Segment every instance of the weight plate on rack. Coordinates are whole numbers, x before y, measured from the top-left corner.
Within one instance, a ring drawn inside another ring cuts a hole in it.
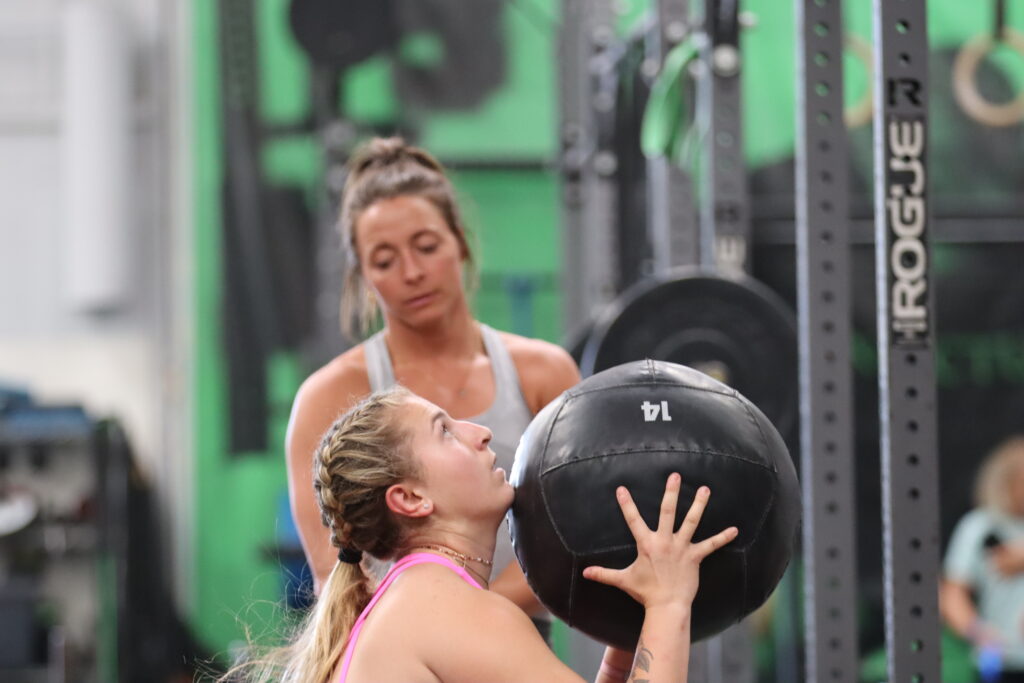
[[[759,407],[783,435],[790,436],[798,416],[798,356],[795,318],[789,306],[776,293],[754,279],[745,276],[729,277],[697,268],[685,268],[672,271],[659,278],[635,285],[610,304],[598,318],[583,348],[580,364],[581,373],[586,376],[623,363],[648,358],[669,361],[695,368],[733,387]]]

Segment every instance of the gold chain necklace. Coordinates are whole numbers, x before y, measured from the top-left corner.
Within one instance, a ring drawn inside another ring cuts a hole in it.
[[[489,567],[493,567],[493,561],[479,557],[472,557],[461,553],[441,545],[423,545],[412,548],[414,549],[419,548],[433,550],[458,559],[462,561],[462,567],[465,568],[467,562],[477,562]]]

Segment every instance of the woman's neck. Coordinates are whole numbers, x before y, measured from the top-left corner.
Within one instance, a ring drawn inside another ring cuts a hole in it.
[[[405,554],[416,552],[430,552],[454,561],[472,574],[484,588],[487,588],[493,565],[494,542],[488,543],[474,540],[464,535],[434,534],[423,534],[410,539],[405,548]]]
[[[451,357],[462,358],[473,355],[482,349],[477,324],[464,300],[447,314],[428,326],[413,327],[393,319],[388,319],[385,335],[390,352],[395,357],[403,359],[435,359],[439,357]]]
[[[493,565],[489,562],[484,562],[482,558],[467,555],[442,545],[434,544],[425,545],[418,545],[410,548],[410,552],[427,552],[444,557],[458,565],[466,571],[485,589],[489,587],[489,578]]]

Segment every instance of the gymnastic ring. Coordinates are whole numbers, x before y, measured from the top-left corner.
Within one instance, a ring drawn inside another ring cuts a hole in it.
[[[865,125],[872,120],[874,104],[873,91],[873,58],[871,46],[867,41],[854,34],[847,34],[844,41],[846,50],[853,56],[860,61],[866,70],[867,78],[867,86],[864,93],[858,101],[844,109],[844,121],[847,128],[852,129]]]
[[[982,34],[966,42],[956,56],[953,67],[953,91],[956,100],[963,111],[978,122],[991,127],[1003,127],[1016,124],[1024,120],[1024,91],[1011,101],[1001,104],[995,104],[985,99],[977,89],[975,77],[980,63],[996,47],[996,42],[990,35]],[[1009,46],[1024,57],[1024,34],[1009,28],[1003,28],[1002,42]]]

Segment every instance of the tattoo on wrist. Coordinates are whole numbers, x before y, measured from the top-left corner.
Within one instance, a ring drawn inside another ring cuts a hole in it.
[[[642,638],[638,643],[631,675],[629,679],[630,683],[649,683],[649,678],[645,677],[650,671],[651,663],[654,657],[653,653],[649,649],[645,647]]]

